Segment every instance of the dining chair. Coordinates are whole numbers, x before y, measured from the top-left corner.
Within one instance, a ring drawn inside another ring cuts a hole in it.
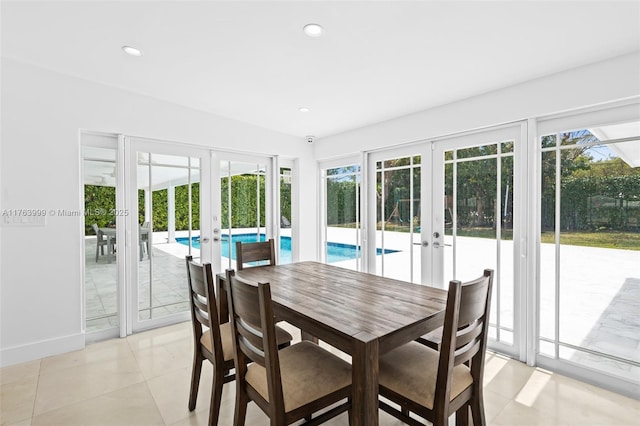
[[[108,246],[108,238],[112,238],[112,247],[115,247],[115,237],[110,237],[105,235],[99,228],[97,224],[92,224],[92,228],[96,235],[96,262],[98,262],[99,254],[104,255],[104,248]],[[110,255],[114,253],[107,253]]]
[[[236,241],[236,269],[239,271],[245,268],[245,263],[258,262],[268,262],[266,263],[261,263],[260,266],[267,265],[276,265],[275,246],[273,238],[268,240],[248,243],[243,243],[240,241]]]
[[[278,351],[276,347],[274,311],[269,283],[254,283],[237,276],[233,270],[227,270],[227,287],[236,366],[236,401],[234,419],[234,426],[244,426],[248,402],[254,401],[270,419],[271,426],[287,425],[304,418],[308,420],[304,425],[317,425],[351,409],[352,373],[350,364],[312,342],[302,341]],[[330,406],[331,408],[313,418],[313,414]]]
[[[213,275],[210,263],[200,264],[194,262],[192,256],[186,256],[187,271],[190,299],[190,308],[192,320],[194,350],[189,400],[188,407],[190,411],[195,410],[203,360],[207,359],[213,364],[213,379],[209,415],[209,425],[217,425],[219,414],[223,384],[234,380],[234,357],[231,328],[229,323],[220,324],[217,310]],[[283,329],[278,328],[276,337],[279,347],[284,347],[290,344],[292,336]]]
[[[149,239],[150,225],[149,221],[144,221],[139,227],[139,251],[140,259],[142,262],[145,250],[149,258]]]
[[[483,373],[486,348],[493,270],[486,269],[481,277],[463,284],[459,281],[450,281],[441,342],[438,351],[417,342],[410,342],[381,356],[379,360],[379,394],[398,405],[399,409],[381,399],[380,408],[409,425],[422,425],[414,418],[408,416],[411,411],[436,426],[446,426],[451,414],[456,413],[456,425],[469,425],[469,407],[471,411],[474,426],[486,425],[483,400]]]
[[[272,266],[276,265],[275,250],[275,244],[273,238],[266,241],[246,243],[239,241],[236,242],[236,267],[239,272],[247,267],[244,264],[254,262],[266,262],[255,266]],[[300,330],[302,340],[308,340],[318,344],[318,338],[303,330]]]

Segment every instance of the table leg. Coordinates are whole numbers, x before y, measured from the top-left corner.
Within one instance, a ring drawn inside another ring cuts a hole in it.
[[[352,356],[353,391],[352,410],[352,414],[353,426],[371,426],[378,425],[378,378],[379,366],[378,362],[379,354],[379,344],[377,339],[373,336],[361,333],[355,336],[357,338]]]

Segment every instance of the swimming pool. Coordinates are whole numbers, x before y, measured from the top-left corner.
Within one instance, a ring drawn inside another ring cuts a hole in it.
[[[339,243],[327,242],[327,262],[332,263],[345,260],[350,260],[360,257],[360,247],[354,245]],[[291,252],[291,237],[282,236],[280,239],[280,263],[284,264],[291,263],[292,259]],[[244,242],[257,242],[256,234],[237,234],[232,236],[231,253],[232,260],[236,258],[235,242],[238,241]],[[229,239],[228,235],[223,235],[221,242],[221,253],[226,258],[229,250]],[[199,237],[192,237],[192,247],[196,248],[200,248],[200,241]],[[175,241],[188,246],[188,237],[178,237]],[[397,252],[397,250],[385,249],[385,253],[392,253]],[[260,234],[260,241],[265,241],[265,234]],[[376,250],[378,255],[382,254],[382,249],[378,248]]]

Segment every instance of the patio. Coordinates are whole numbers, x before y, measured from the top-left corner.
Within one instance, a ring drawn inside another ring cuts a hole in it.
[[[601,352],[637,363],[633,365],[574,349],[562,348],[560,354],[563,359],[588,367],[640,382],[640,304],[640,251],[595,248],[563,245],[561,251],[562,258],[560,300],[561,340],[575,346]],[[147,278],[141,282],[139,305],[144,319],[187,310],[187,299],[184,257],[188,252],[188,247],[178,243],[167,243],[164,233],[154,233],[153,240],[162,242],[152,245],[152,255],[155,259],[153,292],[150,294],[147,256],[140,264],[140,276]],[[86,316],[93,319],[87,322],[87,332],[117,325],[116,309],[117,301],[115,285],[116,263],[108,263],[103,255],[95,263],[95,238],[87,237],[85,247],[85,264]],[[468,259],[458,277],[463,280],[475,277],[486,267],[495,267],[495,241],[479,238],[457,237],[458,258]],[[406,266],[409,254],[406,249],[408,234],[387,232],[384,247],[402,251],[384,255],[385,275],[408,280]],[[553,271],[543,269],[541,277],[540,303],[541,335],[550,338],[554,336],[554,310],[555,296]],[[501,312],[502,316],[513,316],[510,302],[514,298],[509,281],[513,274],[511,261],[502,261],[500,297],[502,301]],[[341,228],[330,228],[329,240],[349,244],[355,242],[353,230]],[[554,245],[541,244],[541,264],[548,264],[555,255]],[[512,241],[502,241],[502,256],[512,253]],[[336,266],[355,268],[356,260],[336,262]],[[445,271],[452,271],[452,255],[445,255]],[[413,251],[414,265],[419,265],[419,249]],[[554,353],[541,344],[540,352],[550,355]],[[414,266],[414,276],[419,276],[418,266]],[[152,294],[154,308],[150,308],[149,299]],[[477,253],[487,253],[484,257]]]

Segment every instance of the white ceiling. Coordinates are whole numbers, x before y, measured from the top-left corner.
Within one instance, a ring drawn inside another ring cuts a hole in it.
[[[640,50],[640,1],[530,1],[495,2],[477,1],[251,1],[74,1],[2,1],[1,52],[2,56],[297,136],[313,135],[322,137],[440,105],[557,72]],[[310,21],[325,26],[325,36],[318,38],[305,37],[301,28]],[[140,59],[122,53],[122,45],[133,45],[145,51]],[[308,114],[297,111],[302,106],[310,108]]]

